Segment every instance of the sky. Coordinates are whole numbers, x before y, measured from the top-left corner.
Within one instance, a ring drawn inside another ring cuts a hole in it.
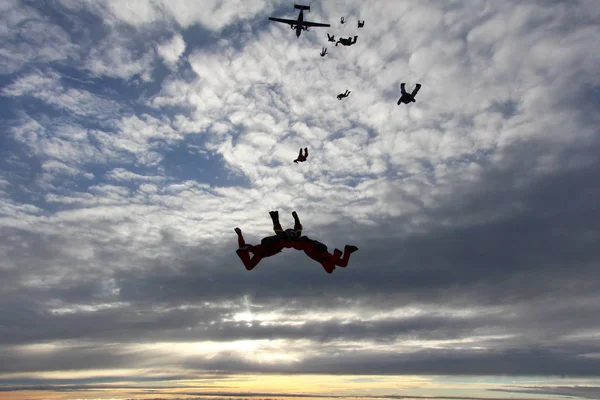
[[[600,208],[600,9],[596,0],[461,1],[335,0],[313,1],[305,19],[332,24],[330,28],[313,28],[298,37],[285,25],[269,21],[267,17],[296,18],[292,1],[256,0],[0,1],[0,399],[371,399],[600,399]],[[278,209],[284,229],[293,225],[292,210],[298,213],[306,234],[333,249],[356,244],[348,266],[329,273],[303,253],[288,248],[247,271],[236,254],[238,226],[249,244],[273,234],[268,212]],[[416,103],[396,105],[403,81],[409,90],[421,83]],[[357,43],[348,47],[327,42],[327,32],[338,37],[358,36]],[[309,148],[308,161],[294,164],[299,148]],[[347,89],[351,96],[339,101],[336,96]]]

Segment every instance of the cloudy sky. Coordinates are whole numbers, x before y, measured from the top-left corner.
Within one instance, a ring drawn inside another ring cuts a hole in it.
[[[142,399],[346,397],[405,399],[600,399],[600,92],[600,10],[597,0],[543,1],[470,1],[314,0],[308,20],[331,23],[331,28],[314,28],[297,38],[288,26],[268,21],[268,17],[296,18],[292,0],[0,1],[0,399]],[[279,210],[283,227],[292,227],[291,211],[298,211],[306,235],[336,249],[350,243],[359,247],[347,266],[328,275],[318,263],[291,249],[264,260],[249,273],[237,257],[235,227],[239,226],[251,244],[271,234],[270,210]],[[401,82],[423,84],[415,104],[396,106]],[[359,38],[351,48],[328,43],[326,33]],[[292,163],[300,147],[310,148],[307,163]],[[339,102],[335,95],[348,89],[351,96]]]

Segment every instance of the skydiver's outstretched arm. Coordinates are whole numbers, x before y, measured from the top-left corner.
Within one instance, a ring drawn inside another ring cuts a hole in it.
[[[411,95],[411,96],[415,97],[414,96],[417,94],[421,87],[421,84],[417,83],[416,86]]]
[[[405,83],[401,83],[401,95],[405,95],[406,93],[405,87]]]

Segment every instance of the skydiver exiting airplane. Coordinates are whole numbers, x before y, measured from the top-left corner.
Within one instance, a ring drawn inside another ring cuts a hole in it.
[[[351,92],[347,90],[346,89],[345,93],[340,93],[337,97],[338,100],[340,100],[344,98],[348,97]]]
[[[361,22],[359,19],[358,22],[358,28],[360,28],[364,27],[364,20]]]
[[[321,53],[320,52],[321,57],[324,57],[327,53],[327,48],[323,47]]]
[[[330,42],[335,42],[335,35],[329,35],[329,33],[327,33],[329,43]]]
[[[294,160],[294,163],[300,162],[304,162],[306,161],[308,156],[308,152],[307,148],[304,148],[304,154],[303,156],[302,149],[301,147],[297,160]]]
[[[340,22],[342,23],[340,24],[344,24],[346,21],[344,17],[341,17]]]
[[[420,89],[421,88],[421,84],[417,83],[415,88],[411,94],[407,93],[405,89],[405,83],[401,83],[401,96],[396,104],[399,105],[402,103],[408,104],[411,102],[416,102],[415,98],[414,98]]]
[[[336,42],[336,46],[341,43],[342,45],[346,46],[350,46],[356,43],[357,41],[357,37],[359,36],[354,36],[354,41],[351,36],[346,39],[345,38],[341,38]]]
[[[306,10],[310,12],[310,6],[302,5],[296,5],[295,3],[294,8],[300,10],[297,20],[293,20],[270,17],[268,19],[276,22],[285,23],[290,25],[291,29],[295,30],[297,38],[300,37],[302,31],[304,30],[308,31],[308,27],[330,27],[330,24],[317,23],[306,21],[304,21],[304,16],[303,12]]]

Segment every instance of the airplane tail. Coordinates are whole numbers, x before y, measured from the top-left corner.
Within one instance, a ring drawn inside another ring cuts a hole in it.
[[[294,4],[294,8],[299,10],[303,10],[311,12],[310,11],[310,4],[309,6],[305,5]]]

